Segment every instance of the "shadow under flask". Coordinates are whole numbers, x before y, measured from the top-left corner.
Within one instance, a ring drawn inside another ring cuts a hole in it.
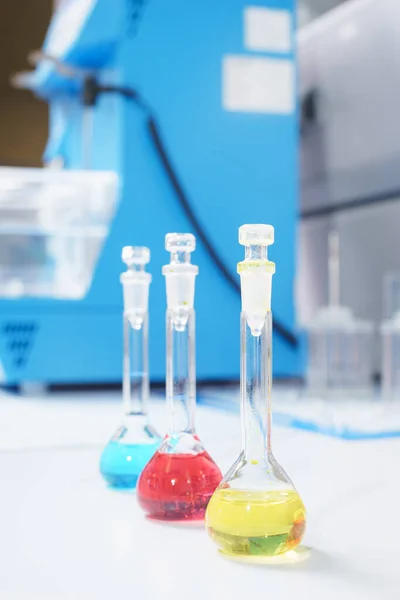
[[[111,487],[123,489],[132,489],[136,487],[138,478],[142,470],[161,443],[161,439],[148,421],[147,408],[149,396],[148,343],[148,300],[151,275],[145,270],[145,266],[150,260],[150,250],[146,247],[125,246],[122,252],[122,259],[128,267],[120,278],[123,288],[124,309],[123,320],[123,422],[104,449],[100,459],[100,471],[103,477]]]
[[[190,263],[190,256],[195,248],[195,237],[191,234],[180,234],[172,233],[166,235],[166,250],[171,253],[171,262],[162,268],[166,281],[167,301],[166,324],[166,396],[169,419],[169,430],[158,450],[144,469],[139,479],[137,492],[139,503],[148,516],[155,519],[174,521],[190,521],[203,519],[208,502],[222,478],[222,474],[206,450],[196,433],[194,424],[196,395],[195,354],[195,323],[194,300],[195,278],[198,272],[198,267]]]
[[[300,543],[305,529],[306,511],[301,499],[288,476],[272,454],[271,443],[272,327],[271,298],[272,276],[275,271],[275,264],[267,259],[267,247],[274,242],[274,229],[271,225],[243,225],[239,230],[239,243],[245,246],[245,260],[237,264],[241,280],[242,309],[241,316],[241,421],[242,449],[239,457],[224,477],[209,503],[206,515],[206,525],[210,535],[222,553],[236,557],[247,557],[258,562],[263,556],[267,559],[290,551]]]

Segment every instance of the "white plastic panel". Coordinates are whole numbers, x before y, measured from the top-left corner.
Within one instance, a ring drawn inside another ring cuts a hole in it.
[[[303,209],[339,202],[354,198],[368,196],[400,188],[400,171],[398,167],[400,156],[400,120],[398,116],[398,101],[400,93],[400,4],[397,0],[351,0],[300,30],[298,37],[298,52],[300,68],[300,94],[315,88],[319,96],[317,123],[308,128],[302,140],[302,197]]]

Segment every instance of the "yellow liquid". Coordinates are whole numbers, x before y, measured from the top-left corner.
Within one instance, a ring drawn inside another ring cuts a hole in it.
[[[300,542],[304,534],[306,513],[302,500],[296,491],[292,490],[272,491],[266,492],[238,490],[227,488],[215,491],[208,506],[206,514],[206,524],[210,535],[222,551],[232,555],[253,556],[274,556],[295,548]]]

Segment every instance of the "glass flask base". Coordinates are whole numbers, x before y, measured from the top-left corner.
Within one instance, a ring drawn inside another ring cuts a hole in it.
[[[256,491],[221,488],[214,494],[207,511],[207,526],[210,536],[223,553],[234,556],[261,557],[266,558],[284,554],[296,548],[301,542],[305,528],[305,510],[300,497],[295,490]]]
[[[249,564],[272,565],[270,566],[279,565],[294,565],[305,561],[309,559],[312,551],[311,548],[301,545],[282,554],[273,556],[259,555],[242,555],[232,554],[226,551],[219,549],[219,553],[225,558],[238,562]]]
[[[103,478],[112,488],[124,490],[135,488],[140,474],[150,459],[159,447],[159,441],[153,442],[146,444],[131,444],[115,441],[110,441],[104,449],[100,461],[100,471]]]
[[[203,520],[207,506],[211,497],[223,477],[218,468],[206,451],[195,454],[179,454],[167,453],[158,451],[150,461],[142,473],[138,483],[138,500],[141,507],[150,519],[169,521],[192,521]]]

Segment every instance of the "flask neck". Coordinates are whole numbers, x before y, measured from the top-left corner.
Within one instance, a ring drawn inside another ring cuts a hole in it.
[[[148,314],[144,313],[141,324],[133,328],[131,320],[128,314],[124,313],[123,320],[123,337],[124,341],[123,356],[123,406],[125,415],[139,415],[146,416],[149,394],[148,344]]]
[[[268,246],[263,246],[259,244],[249,245],[245,247],[245,260],[250,261],[268,261]]]
[[[272,312],[267,310],[259,335],[254,335],[248,324],[244,310],[241,314],[241,413],[242,438],[242,452],[246,461],[257,462],[267,457],[271,452],[271,397],[272,375]]]
[[[180,433],[194,433],[195,404],[196,388],[195,359],[195,309],[189,309],[185,324],[175,322],[175,314],[172,308],[166,311],[167,346],[166,369],[166,395],[169,418],[169,435]]]

